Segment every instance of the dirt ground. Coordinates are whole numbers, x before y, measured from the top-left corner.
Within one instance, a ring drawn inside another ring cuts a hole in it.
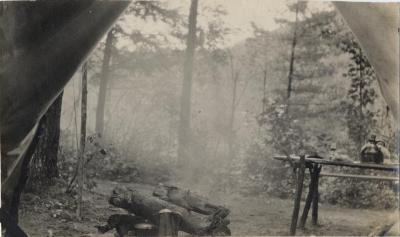
[[[42,194],[38,196],[28,194],[23,197],[20,219],[21,226],[33,237],[54,236],[93,236],[98,232],[94,225],[103,225],[110,214],[125,213],[122,209],[115,208],[108,204],[107,199],[113,188],[119,185],[130,185],[101,180],[97,182],[98,186],[91,192],[85,192],[84,199],[84,217],[82,221],[78,221],[75,216],[74,210],[69,203],[74,199],[66,197],[62,189],[56,192],[53,190],[51,195]],[[246,196],[242,194],[230,194],[219,198],[231,211],[231,222],[230,226],[233,236],[248,236],[287,235],[290,223],[293,201],[289,199],[280,199],[263,196]],[[384,222],[394,211],[355,209],[342,208],[321,203],[319,215],[319,226],[313,228],[308,222],[305,230],[298,230],[297,235],[325,235],[332,236],[367,235],[379,224]],[[147,185],[140,185],[142,189],[153,190],[154,187]],[[32,205],[34,203],[41,205]]]

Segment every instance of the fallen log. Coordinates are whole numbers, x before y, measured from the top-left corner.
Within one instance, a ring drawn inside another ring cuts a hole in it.
[[[209,203],[205,198],[198,195],[194,193],[189,190],[184,190],[174,186],[160,185],[154,190],[153,195],[165,201],[170,202],[176,205],[183,207],[189,211],[193,211],[201,214],[208,215],[213,215],[214,213],[221,212],[226,213],[227,216],[231,212],[227,208]]]
[[[230,231],[228,227],[229,221],[227,218],[228,212],[220,210],[210,215],[201,215],[197,213],[190,212],[186,209],[182,207],[158,198],[150,194],[142,193],[134,189],[117,187],[113,192],[111,198],[109,199],[109,203],[117,207],[125,209],[134,214],[147,219],[159,226],[159,211],[163,209],[168,209],[175,213],[177,226],[179,230],[194,235],[205,236],[203,235],[222,236],[226,236],[230,235]]]

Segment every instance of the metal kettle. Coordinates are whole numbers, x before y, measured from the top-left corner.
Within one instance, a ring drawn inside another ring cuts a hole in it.
[[[375,135],[371,135],[367,142],[361,149],[361,154],[360,159],[362,163],[372,163],[381,164],[383,163],[384,155],[379,146],[378,143],[382,143],[382,141],[377,141]]]

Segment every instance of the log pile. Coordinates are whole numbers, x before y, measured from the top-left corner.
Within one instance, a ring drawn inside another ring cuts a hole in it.
[[[159,211],[166,209],[171,210],[174,215],[174,220],[175,224],[179,230],[194,235],[205,236],[203,235],[222,236],[227,236],[231,234],[228,226],[230,222],[228,218],[229,212],[227,208],[208,203],[205,199],[188,191],[180,189],[176,187],[168,186],[161,186],[152,193],[140,192],[142,191],[130,188],[119,187],[113,190],[109,203],[117,207],[125,209],[129,212],[146,219],[157,226],[160,224]]]

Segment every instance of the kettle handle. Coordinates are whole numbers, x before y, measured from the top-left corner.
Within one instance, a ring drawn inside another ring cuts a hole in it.
[[[386,143],[385,142],[381,140],[377,140],[376,143],[377,145],[380,144],[385,147],[386,147]]]

